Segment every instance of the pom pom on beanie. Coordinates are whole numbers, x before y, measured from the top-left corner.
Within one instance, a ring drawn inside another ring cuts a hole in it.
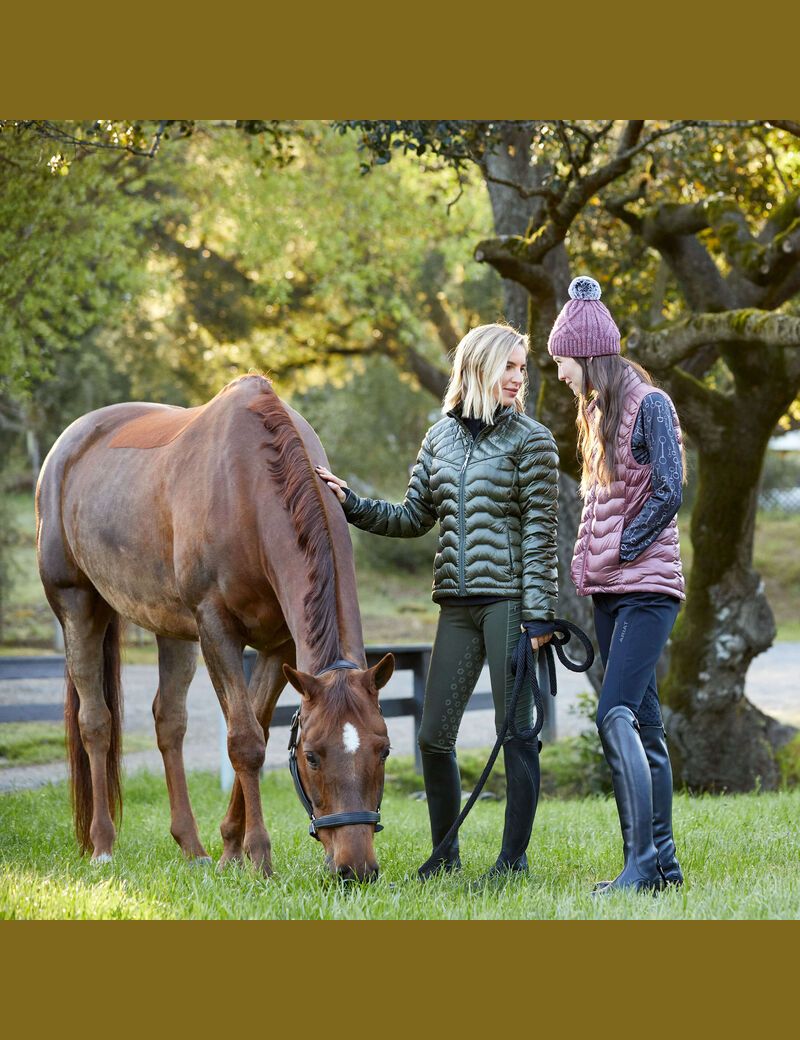
[[[569,286],[568,294],[571,299],[580,300],[600,300],[602,293],[599,283],[594,279],[587,276],[579,276],[572,280]]]

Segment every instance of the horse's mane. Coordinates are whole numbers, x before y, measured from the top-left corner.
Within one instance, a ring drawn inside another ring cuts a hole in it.
[[[268,454],[268,468],[282,502],[291,515],[300,547],[310,565],[310,586],[304,598],[304,613],[308,628],[308,641],[314,652],[314,667],[317,672],[341,657],[337,609],[336,573],[332,535],[322,495],[322,488],[302,440],[289,414],[268,381],[264,378],[261,392],[247,407],[259,417],[270,436],[264,445]]]

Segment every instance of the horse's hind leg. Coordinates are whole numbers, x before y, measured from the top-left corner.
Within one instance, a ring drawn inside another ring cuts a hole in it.
[[[272,655],[258,654],[248,689],[253,705],[256,717],[263,729],[265,741],[268,740],[270,722],[276,702],[287,683],[282,668],[284,662],[294,665],[295,661],[294,643],[289,642]],[[223,839],[223,854],[219,862],[220,867],[232,861],[242,860],[245,828],[245,807],[242,789],[237,776],[234,781],[227,813],[220,828]]]
[[[65,650],[69,681],[77,694],[77,733],[69,731],[74,722],[73,694],[69,685],[65,715],[71,747],[73,795],[77,828],[82,846],[93,848],[92,860],[102,862],[110,859],[116,834],[112,813],[121,802],[119,787],[119,730],[121,715],[121,697],[119,685],[119,621],[112,610],[91,586],[49,589],[53,605],[64,629]],[[80,747],[73,747],[79,738],[85,752],[85,759]],[[88,757],[88,773],[85,764]]]
[[[197,825],[190,803],[183,761],[183,743],[187,725],[186,701],[188,690],[196,668],[198,649],[197,643],[157,636],[159,672],[159,687],[153,705],[158,746],[163,759],[171,813],[171,833],[188,859],[197,861],[210,860],[200,840]]]

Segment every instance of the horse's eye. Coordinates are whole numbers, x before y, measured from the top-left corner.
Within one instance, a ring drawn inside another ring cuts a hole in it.
[[[386,747],[381,751],[380,756],[381,761],[385,761],[389,757],[390,753],[390,748]]]
[[[312,769],[317,769],[319,766],[319,760],[316,754],[307,750],[305,753],[305,757],[308,764]]]

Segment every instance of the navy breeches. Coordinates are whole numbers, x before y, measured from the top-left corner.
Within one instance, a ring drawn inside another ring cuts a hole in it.
[[[593,594],[596,637],[605,669],[596,718],[598,728],[608,711],[614,706],[625,705],[633,711],[642,725],[659,725],[662,721],[656,681],[656,665],[671,632],[681,605],[680,599],[665,594],[646,592],[634,592],[619,594]]]

